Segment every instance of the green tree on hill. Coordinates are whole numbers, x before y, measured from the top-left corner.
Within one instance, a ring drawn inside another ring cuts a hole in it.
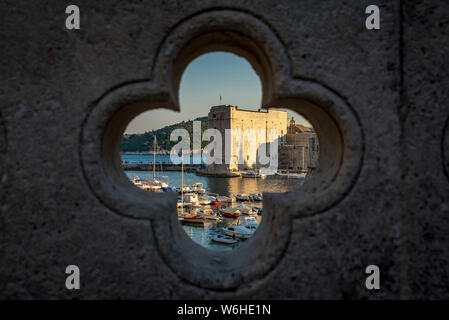
[[[170,135],[173,130],[183,128],[189,132],[191,139],[190,143],[192,148],[193,140],[192,142],[193,132],[193,120],[184,121],[156,130],[148,131],[141,134],[124,134],[121,143],[121,152],[144,152],[153,151],[154,146],[153,145],[154,137],[156,135],[158,150],[170,150],[178,141],[170,141]],[[194,119],[196,121],[201,121],[201,136],[207,128],[208,117],[201,117]],[[202,148],[208,143],[207,141],[202,143]]]

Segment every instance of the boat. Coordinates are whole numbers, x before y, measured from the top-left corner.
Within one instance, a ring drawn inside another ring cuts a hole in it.
[[[144,190],[147,191],[151,191],[156,192],[161,190],[161,186],[160,185],[156,185],[150,182],[146,181],[145,180],[139,187]]]
[[[216,215],[212,209],[202,209],[200,210],[199,210],[195,213],[200,217],[202,217],[209,220],[219,221],[221,220],[220,216]]]
[[[305,179],[306,175],[306,173],[290,173],[289,175],[288,173],[288,178],[293,179]]]
[[[161,190],[163,192],[176,192],[176,188],[170,187],[162,187]]]
[[[234,208],[228,207],[230,208],[224,208],[220,210],[220,213],[225,217],[232,218],[236,218],[242,215],[241,214],[240,210],[238,208]]]
[[[261,176],[259,172],[252,170],[247,170],[249,171],[245,171],[241,173],[241,177],[246,178],[260,178]]]
[[[190,191],[193,192],[200,194],[205,194],[206,192],[204,188],[203,189],[203,184],[199,182],[196,183],[190,186]]]
[[[168,187],[168,185],[166,182],[159,180],[156,179],[155,171],[156,161],[156,153],[157,141],[156,136],[154,136],[153,147],[154,145],[153,156],[153,179],[150,183],[151,185],[160,187],[159,188],[159,189]],[[162,170],[162,166],[161,164],[161,168]]]
[[[242,214],[250,216],[255,216],[257,215],[257,211],[253,209],[253,208],[242,203],[242,204],[234,208],[237,209],[242,213]]]
[[[216,201],[217,200],[213,197],[208,196],[204,195],[202,195],[198,197],[198,202],[199,200],[200,205],[207,205],[211,204],[212,201]]]
[[[254,217],[245,217],[242,224],[236,225],[232,225],[223,227],[223,229],[224,233],[230,236],[236,237],[238,238],[247,239],[251,237],[257,229],[258,228],[258,224]]]
[[[262,215],[263,211],[264,210],[260,207],[253,206],[252,209],[256,211],[257,215]]]
[[[288,176],[288,175],[287,171],[283,170],[280,170],[276,172],[276,176],[281,177],[287,178]]]
[[[246,226],[238,225],[232,225],[223,227],[224,234],[234,237],[239,238],[246,239],[250,238],[253,234],[255,230],[256,229],[247,228]]]
[[[184,186],[176,188],[176,191],[180,194],[184,192],[186,193],[191,192],[191,190],[189,186]]]
[[[199,207],[200,205],[198,198],[198,195],[195,193],[184,193],[183,196],[186,202],[191,204],[191,206],[195,207]]]
[[[263,199],[262,194],[258,193],[258,194],[253,193],[251,194],[250,195],[250,196],[253,202],[254,201],[262,201]]]
[[[221,203],[232,203],[233,201],[233,199],[229,197],[225,196],[221,196],[219,194],[216,198],[216,200],[220,202]]]
[[[243,226],[249,229],[254,229],[254,230],[258,228],[259,224],[255,218],[256,217],[248,216],[242,216],[238,218],[240,224],[238,225]]]
[[[211,240],[219,243],[228,244],[233,244],[238,242],[239,240],[227,235],[211,233],[210,232],[209,236]]]
[[[196,213],[191,213],[185,212],[181,214],[180,214],[178,219],[181,223],[186,224],[192,224],[204,226],[205,222],[205,218],[200,216]]]
[[[236,199],[236,201],[250,201],[250,197],[246,194],[239,193],[234,195]]]
[[[186,212],[181,215],[183,217],[181,218],[188,219],[193,219],[198,217],[198,214],[196,213],[188,213]]]
[[[191,224],[203,226],[205,225],[205,219],[201,218],[188,218],[182,217],[178,220],[183,224]]]
[[[151,183],[160,187],[161,188],[168,188],[168,184],[165,182],[160,180],[154,179],[151,182]]]
[[[144,190],[149,191],[160,191],[161,187],[162,188],[159,184],[155,184],[152,182],[145,180],[141,179],[139,176],[135,175],[132,181],[134,185]]]
[[[134,176],[132,181],[134,185],[138,186],[142,184],[143,182],[143,181],[139,176],[135,175]]]

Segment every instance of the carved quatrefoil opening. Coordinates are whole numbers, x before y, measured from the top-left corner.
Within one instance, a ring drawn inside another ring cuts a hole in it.
[[[84,175],[92,191],[103,204],[113,212],[121,216],[149,221],[158,251],[162,259],[180,279],[195,286],[218,291],[235,290],[265,276],[276,268],[288,250],[292,220],[319,214],[325,214],[328,209],[334,207],[348,194],[358,178],[363,158],[363,135],[357,115],[345,99],[327,86],[312,80],[294,77],[288,52],[275,32],[264,22],[250,14],[232,10],[212,10],[194,15],[180,22],[163,39],[151,70],[149,80],[132,82],[112,89],[92,104],[82,132],[80,153]],[[248,60],[261,79],[263,92],[262,107],[287,108],[305,116],[316,130],[320,144],[320,154],[317,169],[302,189],[282,194],[264,194],[264,214],[262,222],[254,236],[238,249],[226,252],[215,252],[201,247],[191,241],[179,225],[176,213],[176,195],[171,193],[161,194],[151,194],[133,187],[123,172],[119,154],[122,135],[127,125],[135,116],[150,109],[161,108],[179,111],[178,91],[182,72],[191,61],[202,54],[214,51],[225,51],[234,53]]]
[[[151,110],[139,115],[128,124],[121,145],[121,159],[125,173],[135,187],[152,193],[174,192],[178,195],[177,212],[182,227],[192,240],[206,248],[219,251],[232,250],[241,246],[255,231],[262,220],[263,204],[263,192],[281,193],[300,188],[308,175],[317,168],[319,148],[318,139],[311,124],[301,116],[289,110],[260,110],[261,96],[261,82],[248,61],[231,53],[215,52],[198,57],[188,65],[181,79],[180,94],[181,112],[163,109]],[[180,156],[180,147],[185,154],[181,163]]]

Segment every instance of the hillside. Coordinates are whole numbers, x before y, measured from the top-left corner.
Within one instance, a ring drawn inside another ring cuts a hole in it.
[[[193,122],[191,119],[190,121],[184,121],[156,130],[149,131],[141,134],[125,134],[122,139],[121,146],[122,152],[144,152],[153,151],[153,147],[154,135],[156,135],[158,150],[170,150],[178,141],[170,141],[170,135],[173,130],[180,128],[186,129],[192,138]],[[207,128],[208,117],[201,117],[194,120],[201,121],[201,133],[203,133]],[[209,142],[203,142],[203,146],[208,143]],[[191,142],[191,148],[192,146],[192,140]]]

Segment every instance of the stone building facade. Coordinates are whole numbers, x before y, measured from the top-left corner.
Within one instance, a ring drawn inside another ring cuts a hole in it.
[[[211,107],[208,116],[208,128],[216,129],[221,133],[222,139],[222,164],[211,164],[205,167],[207,172],[220,174],[228,172],[260,168],[262,166],[258,161],[257,154],[260,148],[265,148],[265,153],[268,157],[270,153],[270,143],[277,139],[278,146],[284,143],[285,136],[287,132],[287,112],[277,110],[269,109],[265,111],[261,110],[256,111],[240,109],[236,106],[221,105]],[[226,149],[225,139],[231,139],[230,150]],[[245,135],[244,132],[249,129],[254,133],[254,136]],[[232,136],[226,134],[226,130],[230,130],[236,134]],[[276,135],[270,134],[271,130],[276,130]],[[226,153],[229,153],[229,162]]]
[[[295,124],[293,118],[289,120],[289,124],[287,129],[287,133],[284,138],[284,143],[279,146],[279,170],[286,170],[290,172],[305,172],[316,167],[318,162],[319,150],[319,145],[317,136],[312,127],[307,127],[299,124]]]

